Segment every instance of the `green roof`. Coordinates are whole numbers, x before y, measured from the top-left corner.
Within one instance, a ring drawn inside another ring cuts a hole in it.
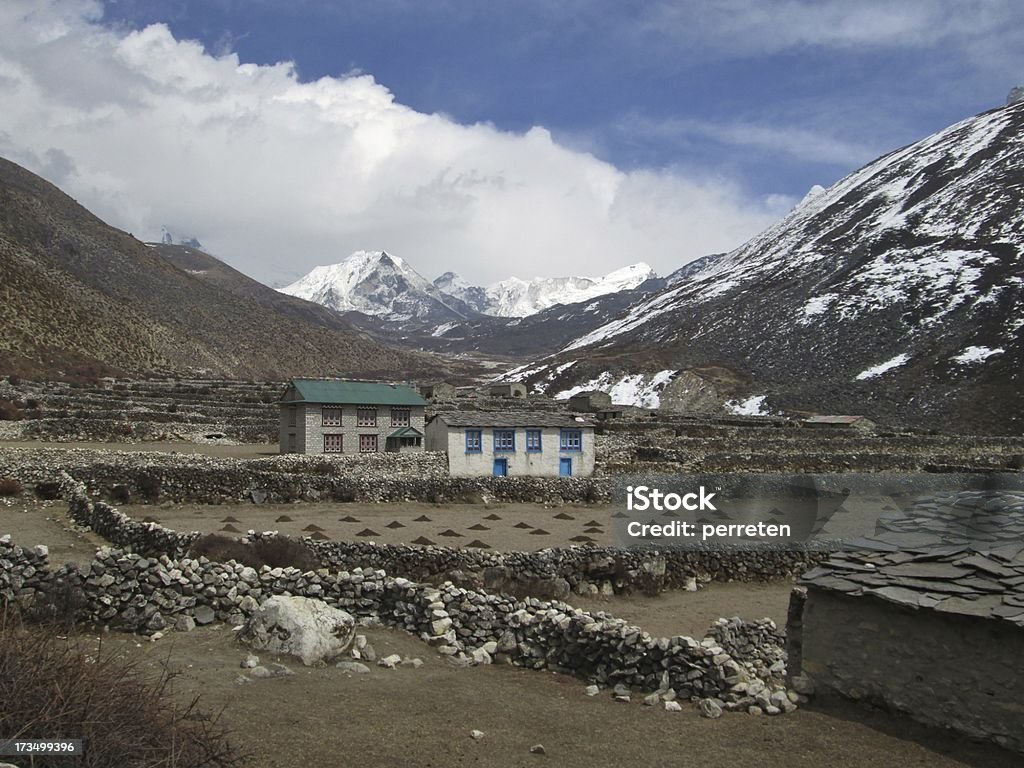
[[[398,429],[389,435],[388,434],[388,439],[394,438],[411,437],[423,437],[423,433],[411,426],[407,426]]]
[[[407,386],[377,382],[339,380],[293,379],[280,402],[285,403],[309,403],[407,406],[424,406],[425,402],[418,394]],[[294,396],[289,396],[294,388]]]

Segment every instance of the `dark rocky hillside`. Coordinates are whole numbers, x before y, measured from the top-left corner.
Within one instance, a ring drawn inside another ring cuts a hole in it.
[[[738,384],[731,397],[765,396],[765,406],[776,412],[858,413],[889,423],[944,430],[1021,434],[1024,425],[1024,102],[980,114],[873,162],[799,205],[783,220],[743,246],[569,344],[542,369],[532,368],[530,382],[546,380],[556,365],[578,361],[546,387],[553,392],[594,378],[602,372],[692,371],[711,366],[731,371]]]
[[[311,308],[305,318],[297,305],[282,297],[287,307],[272,305],[258,289],[243,286],[229,274],[220,283],[185,272],[130,235],[108,226],[55,187],[13,163],[0,160],[0,372],[47,376],[113,373],[130,375],[202,372],[206,375],[279,379],[299,375],[390,376],[437,372],[438,365],[426,356],[390,349],[340,326]]]

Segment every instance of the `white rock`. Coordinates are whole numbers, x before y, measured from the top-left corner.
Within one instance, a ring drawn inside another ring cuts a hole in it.
[[[353,639],[355,622],[351,615],[318,599],[293,596],[274,596],[263,602],[248,620],[239,635],[242,640],[254,648],[298,657],[307,666],[331,660],[346,652]]]
[[[385,668],[394,669],[402,660],[401,656],[397,654],[393,654],[377,660],[377,665]]]
[[[479,730],[474,729],[470,731],[470,737],[475,740],[480,740],[484,738],[485,734]]]
[[[664,706],[665,711],[675,712],[682,711],[682,708],[679,702],[675,700],[664,701],[663,707]]]

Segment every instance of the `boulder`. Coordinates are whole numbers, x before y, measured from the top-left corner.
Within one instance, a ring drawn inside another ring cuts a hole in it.
[[[347,612],[330,606],[318,599],[294,596],[274,596],[265,601],[252,615],[239,633],[240,639],[255,649],[295,656],[308,666],[332,660],[346,652],[354,639],[355,620]]]

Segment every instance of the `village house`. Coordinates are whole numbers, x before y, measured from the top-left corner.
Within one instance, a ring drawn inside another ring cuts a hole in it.
[[[435,415],[426,426],[426,449],[447,452],[450,475],[456,476],[587,476],[593,473],[595,461],[595,445],[593,423],[577,417],[554,413],[445,412]]]
[[[280,421],[279,436],[281,453],[328,454],[372,453],[381,451],[396,452],[414,452],[423,450],[425,415],[425,402],[416,392],[406,386],[377,382],[337,380],[293,379],[289,384],[280,401]]]
[[[876,431],[876,424],[866,417],[859,415],[819,415],[806,418],[803,422],[804,427],[816,429],[825,429],[834,428],[854,430],[868,433]]]
[[[525,399],[527,396],[527,389],[525,384],[517,382],[494,384],[489,387],[489,396],[497,398],[516,398]]]

